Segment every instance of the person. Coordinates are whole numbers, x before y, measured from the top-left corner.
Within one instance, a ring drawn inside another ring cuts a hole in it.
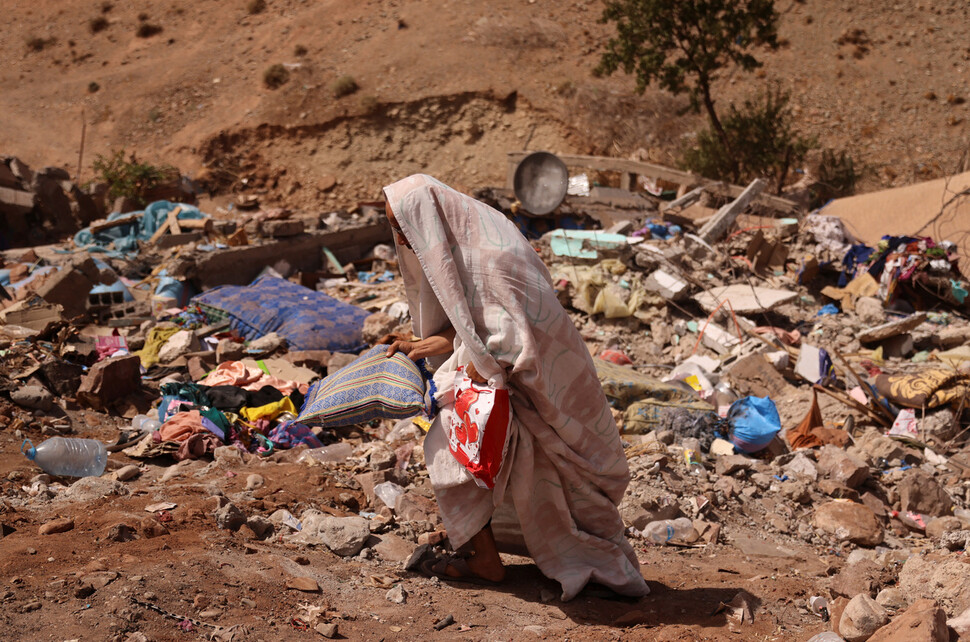
[[[548,270],[530,244],[501,213],[427,175],[416,174],[385,187],[386,213],[393,230],[415,336],[421,339],[391,343],[387,354],[402,351],[415,360],[426,358],[433,369],[440,409],[424,441],[425,459],[448,538],[458,555],[430,559],[423,568],[426,572],[447,579],[499,582],[506,576],[491,518],[506,507],[521,532],[521,539],[540,571],[561,584],[563,601],[573,598],[591,581],[628,597],[649,593],[617,509],[629,481],[629,469],[614,420],[587,347],[555,294]],[[474,380],[509,389],[513,417],[507,451],[493,490],[480,487],[448,450],[447,429],[454,412],[454,378],[460,365]]]

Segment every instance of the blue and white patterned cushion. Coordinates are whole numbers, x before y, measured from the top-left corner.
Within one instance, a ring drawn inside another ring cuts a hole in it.
[[[324,350],[346,352],[359,350],[366,346],[362,339],[363,321],[370,314],[361,308],[345,303],[321,293],[276,277],[264,276],[255,280],[248,286],[219,286],[195,297],[192,301],[223,312],[229,317],[231,327],[237,330],[249,341],[274,331],[284,338],[291,350]]]
[[[387,346],[376,346],[337,372],[314,384],[308,392],[297,422],[309,425],[320,425],[326,427],[346,426],[368,422],[375,419],[403,419],[417,415],[425,409],[425,382],[418,365],[404,354],[397,351],[391,358],[386,357]]]

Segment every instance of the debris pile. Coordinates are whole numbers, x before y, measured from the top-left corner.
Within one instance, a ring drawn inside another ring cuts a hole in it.
[[[377,588],[391,605],[425,598],[438,583],[414,572],[431,551],[449,546],[422,459],[427,417],[323,429],[296,421],[310,385],[345,366],[373,344],[411,335],[408,308],[389,232],[375,204],[362,204],[355,213],[313,217],[282,210],[259,210],[234,221],[165,199],[124,214],[49,208],[50,193],[81,194],[57,171],[32,172],[14,158],[0,162],[0,210],[9,230],[39,213],[74,238],[69,244],[4,251],[0,271],[0,436],[8,449],[58,436],[100,439],[110,451],[105,474],[76,480],[43,473],[25,458],[7,466],[0,509],[3,540],[34,548],[50,538],[95,538],[106,551],[149,551],[162,546],[218,546],[262,559],[281,558],[275,588],[305,596],[298,610],[276,611],[270,625],[255,610],[272,600],[240,589],[231,605],[223,594],[178,600],[175,580],[147,577],[134,562],[78,564],[53,584],[25,577],[1,599],[18,612],[89,603],[116,614],[104,636],[134,634],[146,618],[177,620],[184,631],[210,627],[227,640],[233,627],[314,629],[327,638],[367,629],[369,616],[334,605],[329,596]],[[739,632],[773,617],[791,639],[898,640],[942,640],[970,630],[970,577],[964,562],[970,537],[970,323],[956,249],[947,239],[896,235],[870,247],[849,236],[841,220],[821,213],[798,216],[795,204],[764,197],[757,183],[743,190],[711,185],[660,196],[614,190],[611,224],[597,229],[604,207],[595,194],[569,196],[558,211],[543,219],[524,217],[506,191],[496,188],[480,194],[519,222],[547,263],[561,300],[586,340],[624,441],[633,479],[619,509],[642,560],[769,559],[798,591],[783,598],[760,593],[756,584],[712,603],[709,617]],[[663,617],[627,608],[612,626],[663,623]],[[361,569],[338,579],[319,570],[320,560],[350,561]],[[434,630],[465,623],[450,614],[434,614]],[[562,227],[564,210],[583,230]],[[496,512],[494,529],[508,526]]]

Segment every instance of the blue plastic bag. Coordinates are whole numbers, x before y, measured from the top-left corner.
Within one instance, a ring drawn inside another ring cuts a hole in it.
[[[780,418],[774,402],[768,397],[760,397],[750,396],[739,399],[732,404],[727,415],[729,438],[737,450],[749,454],[757,452],[765,448],[781,429]]]

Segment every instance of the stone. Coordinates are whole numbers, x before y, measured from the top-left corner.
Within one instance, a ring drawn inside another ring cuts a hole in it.
[[[61,496],[66,500],[82,503],[89,503],[110,496],[125,496],[130,495],[130,490],[122,483],[116,480],[102,477],[84,477],[73,483]]]
[[[38,532],[41,535],[49,535],[67,532],[74,529],[75,525],[73,518],[58,518],[45,523],[39,527]]]
[[[320,513],[312,513],[308,517],[305,513],[302,519],[303,529],[293,537],[298,540],[313,543],[322,543],[336,554],[345,557],[353,556],[359,553],[370,536],[368,520],[357,516],[345,517],[337,517]]]
[[[397,584],[386,592],[385,598],[389,601],[396,604],[402,604],[406,603],[407,597],[407,593],[401,584]]]
[[[684,299],[690,294],[690,286],[687,281],[669,272],[662,269],[658,269],[651,273],[644,282],[644,287],[649,290],[658,294],[665,299],[669,301],[679,301]]]
[[[953,501],[939,483],[929,474],[921,470],[911,469],[897,486],[897,490],[900,500],[901,512],[915,512],[933,516],[943,516],[952,514]]]
[[[255,340],[250,342],[247,347],[248,351],[259,353],[267,353],[272,352],[279,348],[283,345],[284,340],[280,335],[275,332],[270,332]]]
[[[245,490],[255,490],[262,487],[265,483],[265,479],[261,475],[257,474],[251,474],[247,476]]]
[[[247,522],[246,517],[238,507],[231,503],[227,504],[215,511],[215,517],[218,528],[222,529],[226,529],[234,531],[238,530],[241,526]]]
[[[860,499],[858,492],[838,481],[830,479],[823,479],[818,481],[817,485],[820,492],[830,497],[838,499],[848,499],[852,501],[859,501]]]
[[[865,324],[870,325],[877,325],[885,322],[886,316],[885,310],[881,302],[878,298],[866,296],[857,298],[854,307],[856,313]]]
[[[733,442],[718,438],[717,437],[712,443],[710,449],[710,455],[716,457],[726,456],[735,454]],[[670,434],[670,441],[668,444],[673,442],[674,434],[672,431],[663,431]]]
[[[221,363],[228,361],[238,361],[244,358],[245,347],[244,343],[235,341],[231,339],[221,339],[217,345],[216,350],[216,362]]]
[[[785,497],[798,504],[807,504],[811,503],[812,497],[808,483],[803,481],[788,481],[780,484],[780,490]]]
[[[390,481],[403,486],[408,482],[395,469],[385,469],[366,473],[357,474],[353,477],[360,485],[363,492],[369,504],[373,505],[376,499],[374,492],[374,487],[379,484]]]
[[[447,531],[443,530],[434,531],[422,533],[418,535],[417,542],[419,546],[424,545],[434,546],[443,542],[447,537]]]
[[[847,454],[844,450],[829,443],[820,450],[818,460],[818,474],[838,482],[850,488],[855,488],[862,484],[869,476],[868,466]]]
[[[818,470],[815,461],[803,453],[798,453],[786,464],[781,469],[791,478],[813,482],[817,480],[818,476]]]
[[[920,422],[920,427],[926,434],[935,438],[942,443],[954,438],[960,429],[960,424],[956,420],[954,411],[948,407],[931,412],[927,412]]]
[[[347,365],[348,365],[357,359],[357,355],[336,352],[336,353],[331,354],[327,364],[327,374],[330,375],[335,373]]]
[[[330,351],[320,350],[307,350],[303,351],[291,351],[285,354],[281,355],[281,358],[295,365],[306,367],[318,372],[325,370],[331,356]]]
[[[109,527],[106,533],[105,539],[116,542],[122,542],[131,541],[137,538],[136,530],[128,524],[120,523]]]
[[[168,341],[163,345],[158,354],[159,361],[164,364],[173,362],[180,357],[186,354],[200,349],[199,342],[193,331],[185,330],[180,330],[170,337]]]
[[[893,621],[879,629],[869,638],[869,642],[948,642],[950,638],[944,611],[933,600],[923,599],[912,604],[906,611],[895,617]]]
[[[908,603],[902,591],[895,587],[890,587],[880,590],[875,599],[877,603],[889,610],[897,611],[906,607]]]
[[[399,536],[392,533],[387,533],[380,536],[380,541],[372,547],[384,560],[395,562],[403,562],[410,558],[416,548],[415,544],[406,540]]]
[[[140,523],[140,534],[147,539],[168,535],[169,533],[168,529],[162,524],[157,521],[154,517],[144,517]]]
[[[58,359],[52,359],[41,365],[41,372],[48,386],[52,392],[60,396],[73,396],[78,388],[85,370],[81,365]]]
[[[363,340],[369,344],[375,344],[385,336],[393,332],[399,324],[398,320],[385,313],[380,312],[376,312],[365,318],[362,331]]]
[[[752,460],[742,455],[730,455],[726,456],[718,457],[715,462],[715,470],[718,475],[731,475],[736,472],[750,469],[752,465]]]
[[[300,591],[313,593],[320,592],[320,587],[317,581],[309,577],[292,577],[287,580],[286,584],[286,588]]]
[[[914,329],[926,320],[927,316],[926,312],[920,312],[909,316],[899,320],[893,321],[865,330],[857,335],[858,340],[864,344],[879,342],[908,332]]]
[[[914,555],[907,559],[899,573],[898,587],[902,590],[908,601],[914,603],[920,599],[930,599],[941,605],[949,616],[970,608],[970,566],[963,559],[956,559],[952,556]]]
[[[887,611],[867,594],[859,594],[852,598],[846,606],[840,619],[839,632],[847,642],[865,642],[880,628],[889,622]]]
[[[970,530],[957,530],[943,533],[940,537],[940,543],[941,547],[954,551],[965,550],[970,549]]]
[[[374,442],[368,459],[371,470],[380,470],[393,468],[397,461],[397,457],[393,449],[386,442]]]
[[[902,460],[909,464],[919,463],[922,459],[920,453],[913,449],[905,447],[899,442],[885,436],[875,429],[870,429],[855,437],[855,446],[858,451],[864,453],[870,464],[875,464],[881,459],[892,461]]]
[[[136,465],[126,465],[119,469],[114,473],[116,479],[121,482],[132,480],[140,474],[140,468]]]
[[[214,462],[225,467],[231,467],[242,466],[244,463],[243,453],[235,446],[219,446],[213,452]]]
[[[814,517],[814,524],[816,528],[833,535],[841,541],[847,541],[864,546],[875,546],[883,542],[884,534],[883,529],[873,513],[868,507],[858,503],[842,501],[831,501],[817,506]]]
[[[54,397],[47,389],[39,385],[28,385],[16,389],[10,392],[10,399],[15,403],[26,408],[48,412],[53,407]]]
[[[835,594],[851,598],[860,594],[871,596],[880,585],[884,583],[884,570],[872,560],[865,559],[854,563],[846,565],[838,574],[833,577],[829,589]]]
[[[297,219],[290,219],[288,220],[274,220],[262,222],[262,231],[264,235],[276,238],[280,238],[294,236],[304,233],[305,229],[305,224],[303,220]]]
[[[437,521],[437,506],[434,501],[411,491],[407,491],[398,497],[395,503],[394,511],[399,520],[410,521]]]
[[[100,590],[119,577],[117,572],[105,570],[106,571],[97,571],[83,575],[79,578],[82,585],[87,585],[92,587],[96,590]]]
[[[968,609],[958,616],[947,620],[947,625],[959,634],[962,635],[970,633],[970,609]]]
[[[88,373],[82,380],[77,393],[77,399],[80,404],[100,411],[139,389],[141,385],[140,360],[137,355],[125,355],[104,360],[93,365]]]
[[[338,634],[338,625],[335,623],[322,623],[317,625],[314,629],[320,635],[328,639],[335,639]]]
[[[962,529],[962,522],[957,518],[953,516],[936,517],[930,520],[926,524],[926,528],[925,532],[927,537],[936,538],[941,538],[945,532],[958,531]]]
[[[275,529],[273,522],[262,516],[257,515],[247,518],[246,525],[251,529],[258,539],[264,539],[273,533]]]

